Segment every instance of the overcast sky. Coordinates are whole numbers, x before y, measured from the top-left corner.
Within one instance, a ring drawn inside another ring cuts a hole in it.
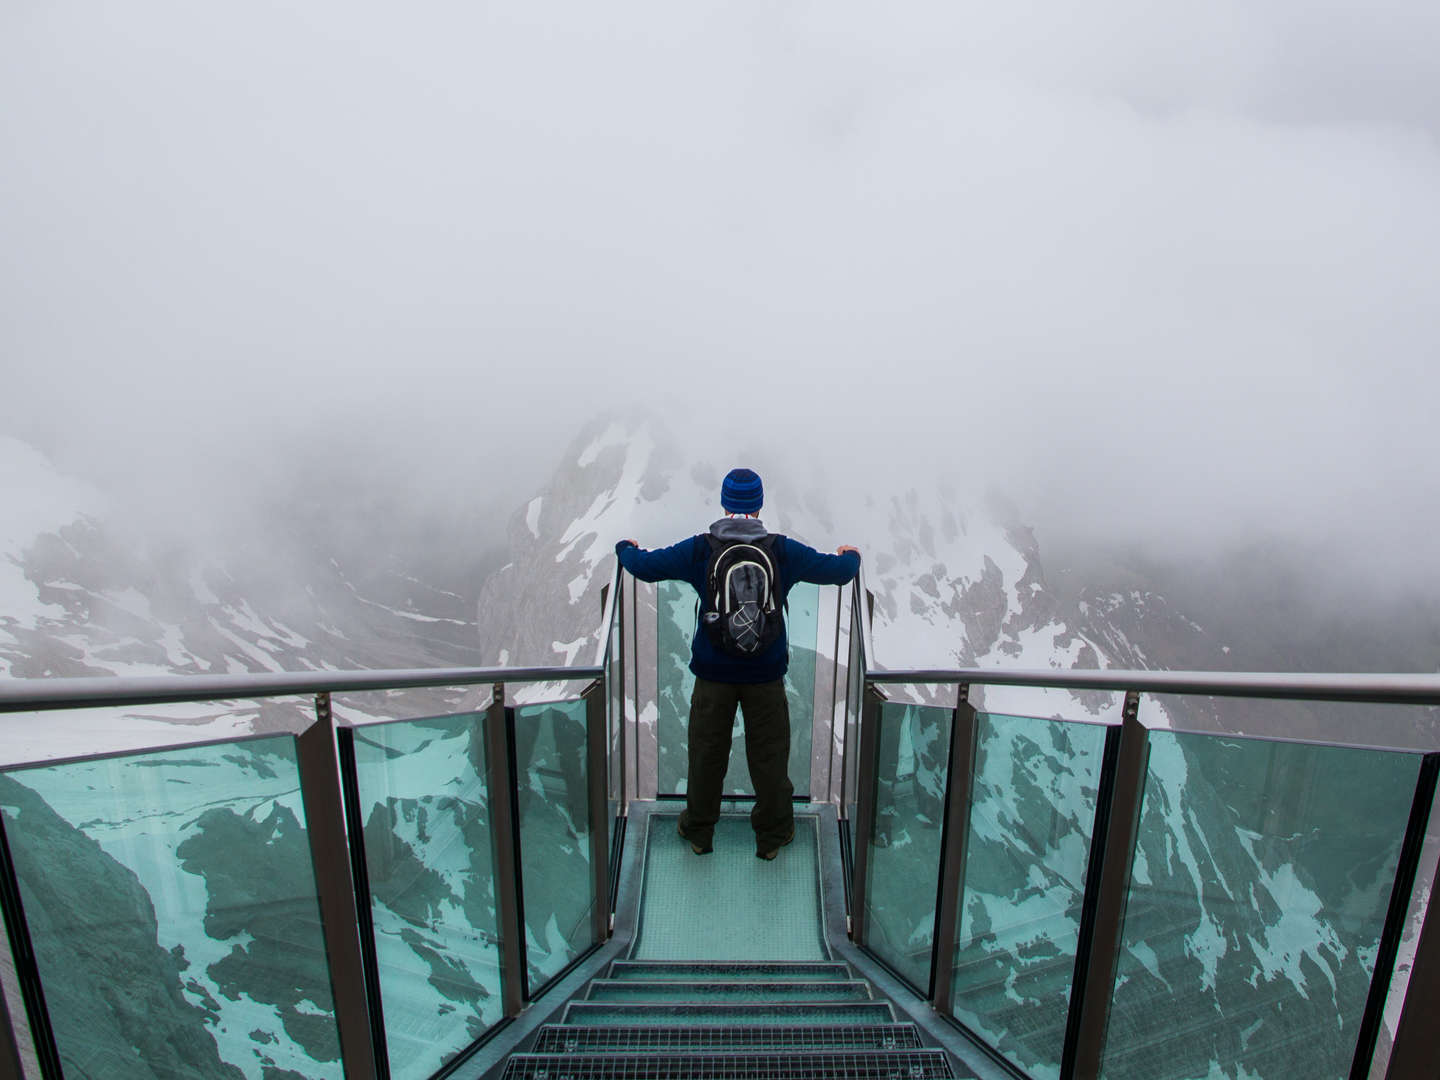
[[[1440,509],[1440,445],[1434,426],[1440,330],[1440,5],[1427,0],[1231,0],[1181,5],[1114,0],[1085,3],[624,3],[88,2],[10,0],[0,17],[0,428],[39,442],[119,490],[236,490],[286,467],[281,456],[320,437],[347,449],[371,439],[388,467],[425,472],[461,494],[495,483],[503,440],[519,441],[538,476],[585,415],[628,398],[653,403],[702,444],[763,446],[776,464],[795,446],[835,456],[838,489],[859,456],[881,465],[853,484],[870,488],[943,463],[974,488],[1006,491],[1040,527],[1098,537],[1133,535],[1175,551],[1274,531],[1397,558],[1433,584]]]

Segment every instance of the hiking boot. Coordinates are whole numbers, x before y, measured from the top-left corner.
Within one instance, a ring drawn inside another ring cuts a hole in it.
[[[779,842],[773,849],[767,850],[757,850],[756,857],[768,861],[773,860],[777,857],[780,848],[787,845],[793,840],[795,833],[795,829],[793,821],[789,831],[784,839]]]
[[[701,845],[690,838],[686,833],[682,822],[677,822],[677,832],[679,836],[687,841],[690,845],[695,855],[703,855],[712,853],[713,849],[710,844]]]

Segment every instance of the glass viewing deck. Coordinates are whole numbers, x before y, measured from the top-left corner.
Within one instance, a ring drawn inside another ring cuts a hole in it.
[[[1332,744],[1252,723],[1173,723],[1184,708],[1147,712],[1156,701],[1321,702],[1341,707],[1419,710],[1440,706],[1440,676],[1298,676],[1106,671],[885,671],[871,660],[864,586],[794,591],[790,608],[792,756],[799,829],[775,862],[756,860],[744,810],[749,788],[737,744],[713,854],[697,858],[674,832],[685,784],[686,653],[694,598],[617,576],[609,588],[593,665],[543,668],[0,682],[0,707],[16,723],[107,725],[157,702],[203,702],[213,717],[250,702],[302,696],[314,720],[197,745],[169,724],[140,746],[117,739],[78,759],[7,763],[0,770],[0,895],[7,927],[0,1077],[325,1078],[740,1076],[1072,1077],[1141,1080],[1440,1076],[1440,919],[1429,918],[1435,866],[1432,823],[1440,745]],[[1039,695],[1029,707],[985,693],[1001,686]]]

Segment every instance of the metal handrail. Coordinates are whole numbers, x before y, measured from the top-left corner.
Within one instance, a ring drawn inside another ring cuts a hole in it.
[[[368,671],[331,671],[137,677],[95,677],[52,679],[13,679],[0,681],[0,713],[302,695],[487,684],[590,680],[603,676],[603,665],[577,666],[403,669]]]
[[[998,685],[1087,690],[1137,691],[1145,693],[1415,705],[1440,705],[1440,674],[1222,673],[1213,672],[1095,669],[1012,670],[971,668],[898,670],[866,670],[865,678],[875,684],[949,684]]]

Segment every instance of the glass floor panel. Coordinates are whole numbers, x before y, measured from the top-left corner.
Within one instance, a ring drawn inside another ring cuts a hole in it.
[[[815,817],[797,815],[795,839],[772,862],[756,858],[753,832],[747,815],[723,815],[715,827],[713,853],[698,857],[677,833],[678,814],[650,814],[639,929],[630,958],[644,960],[780,962],[829,961],[823,938],[819,890],[818,841]]]

